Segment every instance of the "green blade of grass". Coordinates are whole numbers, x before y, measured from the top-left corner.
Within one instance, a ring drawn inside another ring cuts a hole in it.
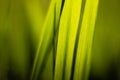
[[[70,7],[71,9],[70,4],[71,1],[70,0],[66,0],[64,4],[63,11],[61,16],[59,29],[58,40],[57,51],[56,58],[55,71],[54,80],[64,80],[62,79],[63,77],[64,61],[65,55],[66,51],[65,53],[66,47],[67,35],[68,27],[68,23],[70,16],[69,12],[70,14]]]
[[[57,24],[59,20],[60,16],[60,12],[61,8],[62,0],[52,0],[50,5],[48,13],[46,17],[46,19],[40,34],[40,38],[38,50],[36,54],[35,60],[33,66],[32,75],[31,76],[31,80],[35,80],[38,79],[39,73],[40,72],[42,68],[40,67],[42,67],[47,54],[51,54],[48,52],[48,49],[52,47],[53,38],[54,34],[54,28],[55,24]],[[57,6],[58,9],[55,13],[55,6]],[[57,16],[56,23],[54,19],[56,18]],[[56,12],[56,17],[55,15]]]
[[[60,22],[60,29],[58,43],[57,52],[57,56],[55,70],[55,80],[60,80],[64,79],[66,80],[70,80],[72,67],[73,54],[74,52],[75,43],[77,32],[78,27],[79,23],[80,14],[81,8],[81,4],[82,0],[78,0],[74,1],[73,0],[69,0],[65,2],[65,7],[64,5],[62,16]]]
[[[80,18],[81,8],[82,0],[72,0],[71,9],[71,20],[70,18],[71,21],[70,22],[68,39],[67,42],[68,40],[67,50],[66,55],[67,53],[66,57],[65,72],[65,76],[64,80],[70,80],[70,79],[72,75],[72,70],[73,62],[73,58],[75,46],[77,34],[78,27]]]
[[[82,0],[75,0],[77,1],[72,0],[68,0],[64,2],[66,3],[65,4],[63,10],[62,16],[60,22],[60,26],[58,39],[57,54],[56,60],[55,73],[55,78],[53,79],[58,80],[70,80],[71,76],[72,64],[73,56],[75,44],[77,32],[78,27],[79,23],[80,14],[81,8],[81,4]]]
[[[80,38],[78,44],[78,46],[76,58],[75,68],[74,75],[74,80],[87,80],[88,78],[88,76],[90,65],[91,52],[92,46],[92,42],[94,30],[96,17],[97,12],[98,2],[100,0],[86,0],[85,10],[84,11],[82,25],[81,24]]]
[[[49,47],[47,46],[51,44],[48,43],[52,42],[52,38],[53,34],[52,36],[53,32],[53,28],[54,24],[53,25],[54,19],[54,4],[52,1],[51,5],[52,4],[49,9],[48,14],[46,18],[46,20],[41,31],[40,35],[40,39],[39,46],[37,47],[39,47],[35,57],[35,59],[32,72],[31,78],[32,80],[36,80],[38,77],[40,69],[42,65],[43,60],[47,49]]]
[[[49,54],[45,59],[44,63],[42,67],[42,70],[38,77],[38,80],[53,80],[53,46],[52,49],[51,48],[49,52],[51,52]],[[48,53],[47,52],[47,54],[48,54]]]

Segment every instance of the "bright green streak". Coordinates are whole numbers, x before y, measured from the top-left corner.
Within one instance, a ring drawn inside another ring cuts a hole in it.
[[[50,54],[51,53],[47,52],[49,47],[53,47],[51,46],[53,39],[53,37],[54,33],[53,35],[54,26],[58,27],[54,24],[56,24],[58,24],[60,13],[62,0],[59,0],[55,1],[57,0],[52,0],[51,4],[50,5],[49,9],[45,22],[43,26],[40,34],[40,38],[38,50],[36,54],[35,60],[33,66],[31,78],[31,80],[35,80],[39,77],[39,73],[41,69],[42,63],[45,61],[43,61],[45,57],[46,54]],[[56,5],[58,9],[56,13],[57,16],[55,16],[55,12],[54,14],[56,7]],[[56,22],[54,23],[54,19],[56,18]]]
[[[74,49],[76,37],[77,31],[78,28],[80,15],[81,5],[82,0],[66,0],[63,10],[60,22],[60,26],[58,39],[57,54],[56,60],[55,73],[55,80],[61,80],[65,79],[66,80],[70,80],[71,74],[72,64]]]
[[[81,29],[80,33],[80,37],[78,45],[77,53],[76,58],[75,70],[74,75],[74,80],[86,80],[88,79],[88,75],[90,66],[91,55],[92,43],[94,31],[96,16],[97,12],[98,2],[100,0],[86,0],[85,8],[83,18]]]

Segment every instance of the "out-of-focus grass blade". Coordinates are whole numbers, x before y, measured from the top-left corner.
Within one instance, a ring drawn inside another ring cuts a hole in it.
[[[66,0],[64,4],[64,5],[61,17],[60,22],[59,30],[58,39],[57,52],[56,56],[55,71],[54,80],[64,80],[62,79],[63,77],[63,72],[64,66],[64,62],[66,50],[67,40],[67,36],[68,32],[67,33],[68,29],[68,28],[70,16],[69,12],[70,14],[70,7],[71,9],[70,3],[71,1],[70,0]]]
[[[43,66],[44,60],[47,58],[46,55],[51,53],[48,51],[52,47],[54,32],[55,24],[58,24],[59,19],[60,15],[61,6],[62,2],[62,0],[52,0],[50,5],[49,9],[45,22],[41,31],[40,36],[39,46],[35,59],[32,72],[31,78],[32,80],[36,80],[38,78],[39,74],[39,72],[40,72],[42,68],[41,67]],[[58,10],[55,12],[56,7],[54,6],[57,6]],[[56,22],[53,20],[56,19]],[[56,17],[55,15],[56,12]]]
[[[90,66],[91,54],[92,42],[94,31],[95,22],[96,18],[98,3],[99,0],[86,0],[85,10],[84,11],[82,25],[81,24],[80,38],[78,44],[76,59],[75,67],[74,76],[74,80],[86,80],[88,79],[88,75]]]
[[[52,2],[49,9],[48,14],[47,16],[44,24],[40,34],[40,38],[39,47],[35,57],[35,61],[34,61],[32,73],[31,78],[33,80],[37,80],[39,73],[40,69],[42,65],[43,60],[45,56],[46,51],[50,44],[51,43],[52,43],[53,32],[54,20],[54,2]]]
[[[39,75],[38,80],[53,80],[53,46],[51,50],[49,53],[46,54],[50,54],[45,58],[46,62],[44,60],[44,62],[41,73]]]
[[[71,75],[72,63],[74,50],[76,38],[77,31],[79,23],[80,14],[81,8],[81,4],[82,0],[66,0],[65,3],[60,21],[59,35],[58,38],[57,54],[56,58],[55,73],[55,78],[53,79],[58,80],[70,80]]]
[[[72,0],[71,3],[72,1],[71,8],[71,13],[70,11],[71,15],[71,18],[69,23],[67,24],[70,24],[69,27],[68,31],[69,30],[68,40],[67,38],[68,44],[67,43],[68,48],[67,46],[66,58],[65,71],[64,80],[70,80],[70,79],[72,75],[72,71],[70,70],[72,70],[73,62],[73,58],[75,46],[77,34],[79,22],[80,19],[81,7],[82,0]]]

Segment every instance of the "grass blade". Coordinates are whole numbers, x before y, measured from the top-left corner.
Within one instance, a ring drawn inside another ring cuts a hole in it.
[[[72,2],[71,7],[72,5],[71,12],[71,20],[70,18],[71,21],[70,22],[68,39],[67,42],[68,40],[67,50],[66,55],[67,53],[66,57],[65,72],[65,76],[64,80],[70,80],[70,79],[72,75],[72,71],[70,70],[72,70],[73,62],[73,58],[75,46],[77,34],[78,27],[80,18],[81,10],[81,8],[82,0],[72,0]]]
[[[39,46],[35,59],[32,72],[31,79],[34,80],[38,79],[39,73],[41,71],[44,61],[46,57],[46,55],[49,55],[50,54],[49,49],[52,49],[52,45],[54,33],[54,26],[57,26],[55,24],[57,24],[59,20],[60,15],[61,5],[60,5],[62,2],[62,0],[57,0],[59,1],[55,0],[52,0],[51,4],[50,5],[49,9],[45,22],[41,31],[40,38]],[[56,5],[58,9],[59,8],[56,12],[56,17],[54,13],[55,9],[55,7]],[[54,22],[55,20],[53,19],[57,18],[55,23]]]
[[[74,80],[87,80],[88,78],[88,76],[90,65],[91,52],[92,46],[92,42],[94,30],[96,17],[97,12],[98,2],[100,0],[86,0],[86,3],[83,17],[82,26],[81,24],[80,38],[78,43],[78,47],[76,59],[74,76]]]
[[[40,35],[40,39],[38,51],[37,51],[34,63],[32,73],[31,79],[34,80],[36,80],[38,77],[40,69],[42,65],[43,60],[48,47],[50,44],[51,42],[52,44],[52,40],[53,34],[52,36],[53,32],[52,30],[54,25],[53,23],[54,21],[54,5],[53,1],[51,4],[53,4],[53,5],[51,5],[48,14],[46,18],[46,20],[43,26],[42,31]]]
[[[62,79],[63,77],[64,62],[65,55],[66,51],[65,53],[66,48],[67,38],[68,24],[69,19],[70,15],[71,14],[67,14],[70,13],[70,0],[66,0],[64,5],[62,15],[61,16],[59,29],[58,40],[57,51],[56,58],[55,71],[54,80],[64,80]]]

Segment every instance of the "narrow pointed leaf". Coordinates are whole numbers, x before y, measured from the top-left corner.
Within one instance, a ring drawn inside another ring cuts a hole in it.
[[[76,60],[75,69],[74,76],[74,80],[86,80],[88,79],[88,75],[90,66],[91,55],[92,43],[93,35],[94,33],[95,23],[97,11],[98,3],[99,0],[86,0],[86,3],[83,17],[82,26],[81,24],[80,38],[78,44],[77,53]]]

